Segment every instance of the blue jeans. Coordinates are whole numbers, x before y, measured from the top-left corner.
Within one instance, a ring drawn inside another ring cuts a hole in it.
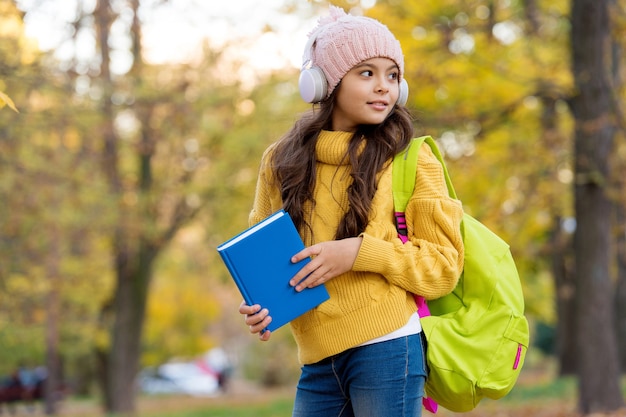
[[[303,366],[301,375],[298,385],[292,417],[421,417],[422,399],[426,377],[425,347],[420,333],[379,343],[353,348],[317,363]]]

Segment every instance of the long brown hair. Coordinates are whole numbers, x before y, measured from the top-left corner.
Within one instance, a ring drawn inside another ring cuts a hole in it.
[[[414,132],[411,115],[404,106],[395,105],[391,113],[380,125],[360,125],[351,138],[345,158],[350,161],[352,182],[348,190],[349,207],[338,227],[335,238],[339,239],[356,236],[363,232],[368,223],[371,205],[377,186],[377,175],[395,155],[407,147]],[[310,229],[305,214],[305,206],[314,207],[315,203],[313,196],[316,174],[316,163],[315,149],[319,132],[324,129],[330,129],[337,87],[330,97],[302,116],[277,144],[272,156],[271,163],[277,184],[280,188],[284,208],[291,216],[298,230]]]

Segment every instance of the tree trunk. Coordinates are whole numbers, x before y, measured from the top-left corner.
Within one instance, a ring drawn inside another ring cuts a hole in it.
[[[619,208],[618,220],[619,228],[618,226],[619,235],[616,242],[618,255],[617,256],[617,273],[618,277],[615,295],[616,317],[616,331],[618,342],[618,347],[620,368],[622,373],[626,373],[626,216],[623,214],[626,209],[622,203]]]
[[[111,349],[108,366],[108,390],[111,394],[109,407],[107,411],[117,413],[132,413],[135,408],[135,381],[140,361],[142,328],[145,316],[145,312],[152,265],[154,257],[151,251],[144,248],[136,259],[123,249],[117,253],[118,262],[117,281],[114,304],[115,316]]]
[[[137,255],[139,244],[137,235],[127,230],[132,224],[129,208],[119,203],[119,220],[112,238],[115,263],[116,283],[112,304],[104,306],[102,313],[105,327],[111,330],[111,344],[108,352],[97,352],[103,384],[104,409],[109,413],[132,413],[135,406],[134,402],[135,394],[134,385],[137,369],[139,365],[141,329],[143,324],[148,270],[141,267],[143,260]],[[103,95],[101,112],[102,116],[102,169],[107,178],[112,196],[120,202],[123,192],[119,164],[119,139],[114,128],[115,111],[111,99],[115,88],[110,71],[110,59],[109,46],[110,30],[114,17],[109,0],[98,0],[94,11],[101,62],[100,67]]]
[[[615,160],[615,177],[618,194],[623,197],[614,200],[615,226],[617,265],[617,282],[615,294],[616,321],[616,331],[618,342],[618,349],[621,368],[621,373],[626,373],[626,197],[626,161],[618,156]],[[611,77],[612,83],[612,90],[616,96],[622,90],[624,83],[621,72],[621,65],[623,57],[623,49],[620,35],[612,37],[611,47],[612,59]],[[614,98],[614,103],[619,119],[622,130],[626,128],[623,117],[623,111],[620,107],[618,98]],[[612,10],[618,10],[618,0],[611,0]]]
[[[572,261],[571,246],[571,237],[562,229],[561,219],[557,218],[554,223],[550,244],[552,251],[552,268],[555,285],[557,318],[556,331],[556,353],[559,366],[559,376],[576,374],[577,359],[575,337],[576,322],[575,307],[575,291],[574,272],[570,265]]]
[[[609,73],[609,60],[610,31],[608,13],[609,0],[573,0],[571,17],[572,21],[571,37],[572,57],[572,66],[576,92],[570,103],[575,121],[574,161],[575,169],[575,185],[574,192],[577,226],[574,238],[574,245],[576,264],[576,304],[578,328],[577,334],[579,391],[579,409],[583,413],[614,411],[623,405],[620,388],[617,345],[614,329],[613,295],[610,268],[612,257],[611,212],[612,206],[607,188],[609,179],[609,162],[616,129],[612,112]]]
[[[575,374],[578,361],[576,350],[576,333],[575,296],[576,290],[572,235],[571,230],[566,229],[557,204],[549,204],[555,212],[549,243],[553,279],[556,297],[556,309],[557,317],[555,333],[555,351],[558,362],[559,376]],[[557,102],[560,97],[558,92],[550,82],[542,81],[538,84],[538,95],[542,104],[541,122],[542,134],[541,140],[544,151],[557,158],[562,151],[565,142],[570,140],[561,135],[558,125],[558,119]],[[537,5],[535,0],[526,0],[526,16],[534,15],[537,23]]]
[[[614,302],[615,310],[615,318],[616,334],[618,342],[618,347],[620,368],[622,373],[626,373],[626,200],[622,197],[614,201],[615,233],[612,235],[615,236],[616,269],[617,279]],[[616,186],[619,191],[619,196],[626,196],[626,162],[616,157]]]
[[[46,415],[56,415],[56,397],[59,390],[60,382],[59,345],[60,297],[60,271],[59,264],[61,257],[59,231],[58,225],[52,225],[50,232],[50,250],[47,261],[47,272],[50,282],[50,289],[47,298],[47,322],[45,335],[46,345],[46,363],[47,375],[44,384],[44,409]],[[52,204],[58,209],[56,199]]]
[[[102,103],[103,169],[109,183],[111,193],[119,202],[119,219],[113,239],[113,247],[115,263],[116,283],[112,304],[103,307],[104,325],[111,328],[111,344],[109,352],[97,352],[101,377],[104,381],[104,404],[107,412],[128,414],[135,411],[135,381],[140,363],[142,330],[145,319],[147,301],[153,266],[156,257],[165,244],[171,240],[175,233],[193,214],[186,206],[182,197],[164,231],[155,235],[154,231],[147,231],[138,226],[139,220],[152,219],[152,224],[156,224],[153,196],[153,159],[155,151],[155,140],[149,126],[151,111],[150,103],[135,103],[133,110],[141,121],[140,146],[136,149],[138,185],[126,191],[122,185],[119,163],[119,138],[114,129],[115,110],[111,98],[115,88],[109,69],[110,57],[108,51],[110,28],[114,19],[109,0],[98,0],[94,14],[98,31],[98,42],[101,52],[101,78],[105,94]],[[141,30],[138,17],[139,0],[132,0],[130,4],[134,15],[130,31],[132,42],[133,65],[131,69],[133,84],[140,85],[142,77]],[[123,204],[121,196],[128,191],[138,196],[140,203],[130,208]]]

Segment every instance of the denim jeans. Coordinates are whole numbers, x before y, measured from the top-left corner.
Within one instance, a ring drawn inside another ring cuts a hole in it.
[[[425,347],[420,333],[378,343],[353,348],[317,363],[303,366],[297,390],[293,413],[293,417],[421,417],[422,399],[426,377]]]

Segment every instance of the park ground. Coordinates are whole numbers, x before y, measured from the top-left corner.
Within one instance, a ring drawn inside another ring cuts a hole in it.
[[[211,397],[197,398],[186,396],[150,396],[140,395],[137,400],[137,412],[134,417],[290,417],[294,388],[263,389],[244,381],[234,381],[227,392]],[[560,379],[556,380],[538,370],[523,373],[513,391],[506,397],[498,401],[483,400],[474,411],[463,413],[454,413],[441,408],[435,415],[424,410],[423,417],[583,417],[576,411],[576,385],[574,379]],[[67,399],[59,406],[58,417],[104,417],[99,404],[94,400]],[[595,413],[585,417],[626,417],[626,408],[612,413]],[[22,407],[16,415],[22,417],[39,417],[43,415],[40,409],[28,414]]]

